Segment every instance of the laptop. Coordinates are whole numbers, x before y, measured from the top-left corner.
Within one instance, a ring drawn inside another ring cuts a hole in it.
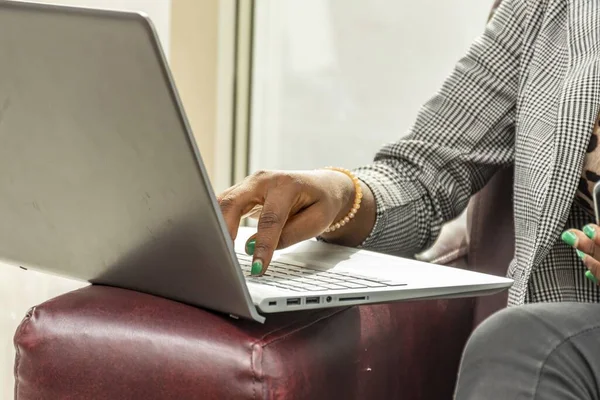
[[[495,293],[512,285],[510,279],[312,241],[303,242],[277,253],[265,277],[249,277],[250,258],[243,253],[244,243],[253,229],[242,229],[236,244],[230,238],[152,23],[144,14],[0,1],[0,185],[0,260],[14,265],[94,283],[144,292],[234,316],[263,322],[267,313],[415,299],[471,296]]]

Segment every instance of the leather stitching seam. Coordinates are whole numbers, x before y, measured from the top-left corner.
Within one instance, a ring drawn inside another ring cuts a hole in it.
[[[19,369],[21,358],[20,350],[19,346],[15,346],[15,363],[14,372],[15,378],[14,399],[18,400],[19,394],[19,385],[20,381],[19,376]],[[28,324],[31,318],[35,311],[35,307],[32,307],[27,313],[23,319],[21,323],[17,332],[17,336],[21,335],[23,330],[25,329],[25,325]]]
[[[256,388],[258,381],[257,371],[254,367],[254,357],[257,346],[258,347],[264,348],[270,344],[286,338],[291,335],[315,324],[323,320],[331,317],[346,310],[347,308],[342,309],[323,316],[322,317],[307,324],[302,323],[302,325],[281,336],[265,341],[265,339],[269,336],[286,329],[301,321],[296,320],[278,328],[268,332],[263,335],[257,340],[251,343],[250,348],[250,366],[252,373],[252,386],[253,394],[252,398],[255,399],[257,394]],[[262,367],[263,360],[262,353],[259,360]]]
[[[252,388],[253,394],[252,399],[256,399],[256,390],[257,378],[256,373],[253,362],[255,349],[257,344],[256,342],[252,344],[251,343],[250,354],[250,367],[252,371]]]

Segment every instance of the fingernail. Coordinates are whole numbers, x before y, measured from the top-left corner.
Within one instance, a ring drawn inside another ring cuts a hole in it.
[[[588,238],[593,239],[594,239],[596,232],[595,228],[594,227],[590,225],[585,225],[582,230],[586,235]]]
[[[263,266],[263,264],[261,260],[257,260],[253,262],[251,269],[251,275],[258,275],[261,273]]]
[[[583,260],[584,256],[585,258],[585,253],[584,253],[581,251],[577,249],[576,248],[576,252],[579,257],[579,258]]]
[[[577,238],[575,234],[569,231],[565,231],[561,236],[561,239],[567,244],[571,246],[574,246],[577,240]]]
[[[249,241],[248,241],[245,248],[246,252],[248,255],[252,255],[254,254],[256,241],[257,240],[253,239]]]
[[[586,278],[593,282],[593,283],[598,284],[598,279],[593,275],[591,271],[587,270],[585,274]]]

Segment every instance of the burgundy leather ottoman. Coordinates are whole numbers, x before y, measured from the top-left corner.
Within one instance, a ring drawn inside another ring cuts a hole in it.
[[[160,298],[132,291],[100,286],[90,286],[53,299],[32,309],[16,332],[15,398],[19,400],[60,399],[144,399],[428,399],[451,399],[462,349],[472,326],[474,300],[423,301],[292,313],[269,316],[265,325],[231,318]]]

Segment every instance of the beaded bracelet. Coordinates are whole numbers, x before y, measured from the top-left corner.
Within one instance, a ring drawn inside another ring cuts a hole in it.
[[[325,169],[329,170],[336,171],[343,173],[349,177],[353,181],[355,189],[355,197],[353,205],[349,213],[343,218],[337,222],[328,227],[325,231],[325,233],[329,233],[339,229],[349,223],[351,219],[353,219],[361,206],[362,196],[363,198],[362,189],[359,180],[350,170],[342,168],[332,167],[326,167]]]

